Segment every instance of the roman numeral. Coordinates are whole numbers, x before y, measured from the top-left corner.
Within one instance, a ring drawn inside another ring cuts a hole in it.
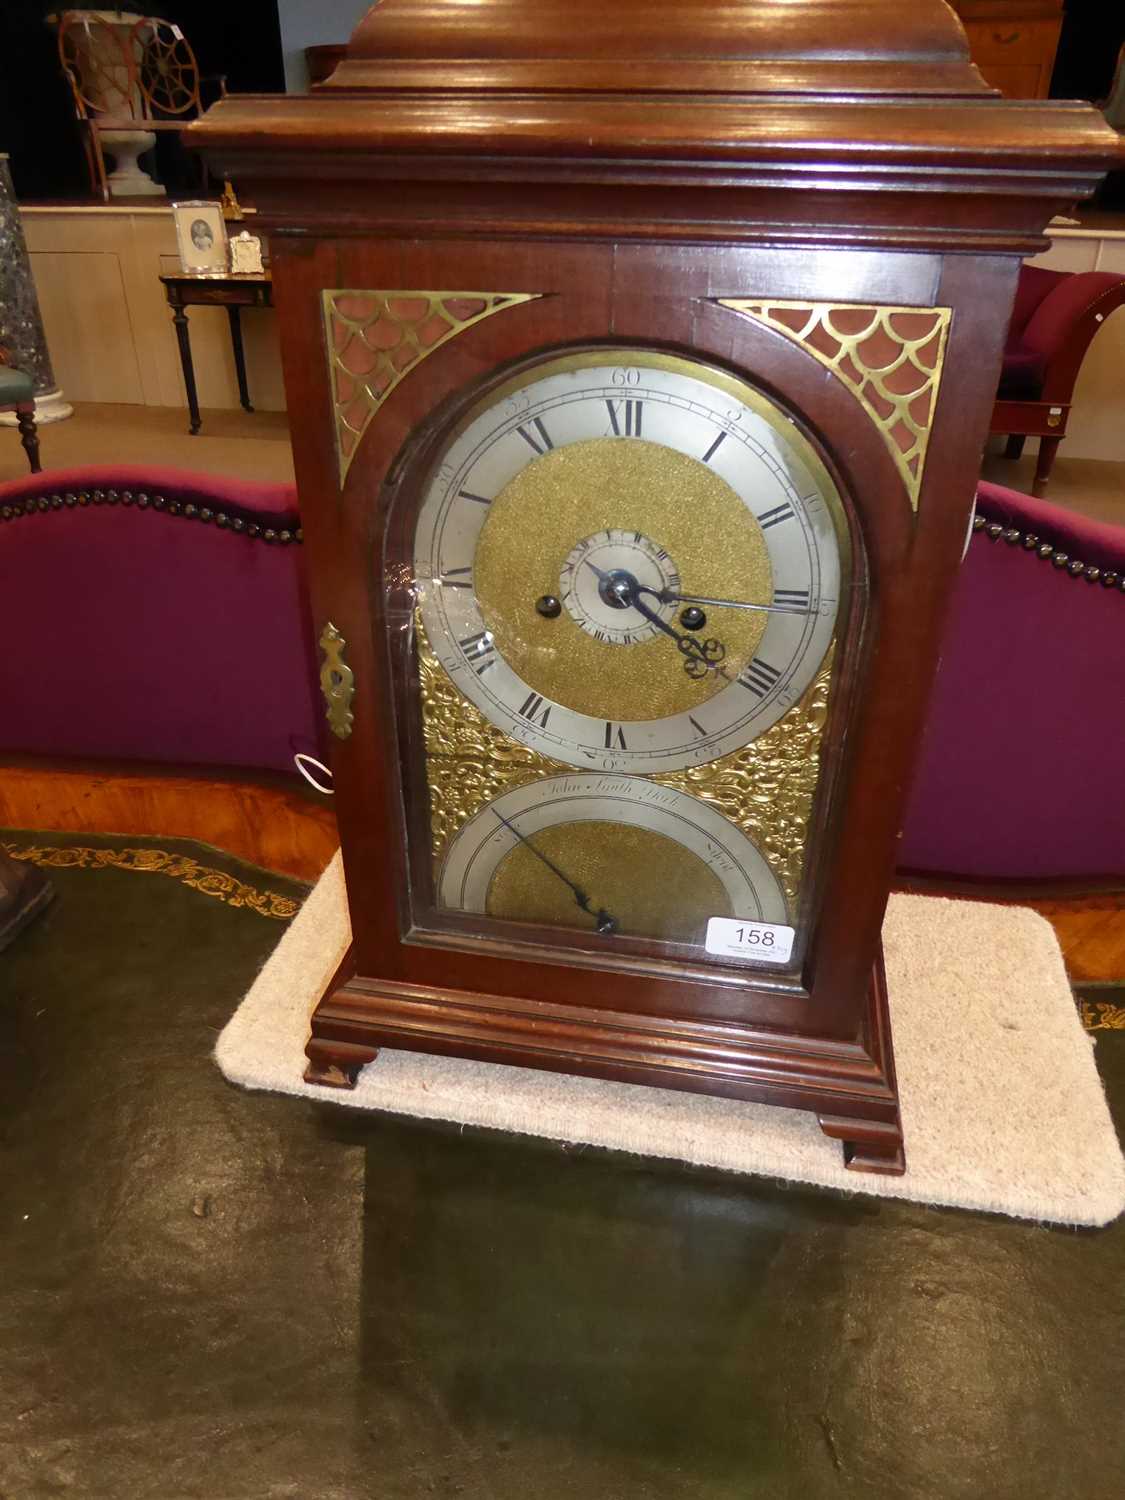
[[[756,517],[762,529],[766,529],[794,517],[795,513],[792,506],[786,501],[779,505]]]
[[[727,435],[725,431],[721,431],[703,456],[702,462],[708,463],[725,439]]]
[[[480,496],[472,492],[466,490],[462,490],[457,493],[459,498],[478,503],[486,506],[491,504],[491,499]]]
[[[471,566],[444,570],[438,580],[439,584],[444,587],[472,589],[471,574],[472,570]]]
[[[520,426],[515,429],[529,445],[536,454],[544,454],[554,446],[541,419],[536,416],[529,425],[536,431],[529,431],[528,427]]]
[[[546,704],[542,696],[531,692],[519,710],[520,715],[543,728],[547,727],[551,706],[550,704]]]
[[[614,435],[640,438],[642,434],[643,401],[628,399],[621,401],[607,399],[606,403]],[[623,424],[619,417],[618,412],[623,413]]]
[[[696,732],[697,736],[701,738],[706,738],[707,734],[703,727],[697,722],[693,716],[688,715],[689,721]]]
[[[763,660],[755,658],[744,668],[737,681],[760,699],[773,687],[780,677],[780,671]]]
[[[605,725],[605,734],[604,743],[605,749],[610,750],[616,747],[625,750],[627,747],[622,728],[607,721]]]
[[[477,675],[482,675],[495,661],[495,646],[490,632],[483,631],[458,642],[463,653],[470,662],[480,662],[476,667]]]
[[[774,604],[796,610],[807,610],[810,602],[810,590],[780,589],[775,589],[773,600]]]

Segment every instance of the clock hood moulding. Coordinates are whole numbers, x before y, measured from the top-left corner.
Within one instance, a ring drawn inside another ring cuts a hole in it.
[[[608,235],[694,239],[731,238],[1029,251],[1042,245],[1042,228],[1051,215],[1092,192],[1104,171],[1125,165],[1125,144],[1088,103],[1002,100],[973,67],[961,23],[940,0],[617,0],[381,0],[360,23],[335,74],[309,96],[227,96],[187,133],[218,171],[247,185],[268,223],[327,224],[358,232],[419,224],[436,233],[556,233],[579,221]],[[345,183],[396,188],[340,201]]]

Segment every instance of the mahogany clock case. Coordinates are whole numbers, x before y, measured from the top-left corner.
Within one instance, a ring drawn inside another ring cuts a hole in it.
[[[440,242],[342,240],[298,249],[279,247],[279,275],[298,349],[314,347],[323,288],[401,286],[497,288],[536,296],[452,338],[401,381],[360,443],[339,493],[331,423],[304,423],[294,442],[311,457],[318,478],[304,505],[317,623],[331,618],[346,638],[356,682],[354,731],[334,757],[354,934],[349,980],[319,1011],[313,1034],[349,1073],[379,1045],[405,1045],[819,1107],[893,1114],[889,1059],[871,977],[909,767],[935,662],[945,584],[960,555],[994,365],[980,360],[981,346],[999,349],[1015,261],[821,252],[815,283],[800,256],[759,248]],[[410,501],[434,444],[462,403],[543,353],[572,347],[579,343],[657,346],[716,363],[767,391],[797,418],[836,475],[850,515],[856,583],[825,740],[824,765],[836,775],[831,799],[821,790],[809,849],[818,919],[800,975],[651,975],[579,972],[554,962],[513,961],[502,938],[480,939],[478,924],[464,950],[401,941],[412,920],[403,892],[427,890],[426,862],[406,855],[428,849],[428,810],[416,795],[403,805],[393,724],[403,726],[408,757],[418,755],[410,654],[397,626],[410,609]],[[718,299],[762,295],[953,310],[946,361],[965,375],[943,387],[931,428],[931,446],[942,453],[941,479],[924,481],[916,515],[880,431],[859,415],[851,391],[792,341],[720,305]],[[326,361],[301,362],[302,408],[331,408]],[[550,1055],[542,1037],[548,1007],[561,1031]],[[645,1040],[624,1037],[621,1021],[633,1017]],[[669,1023],[707,1033],[670,1039]],[[385,534],[391,501],[398,525]]]
[[[1021,256],[1041,247],[1047,218],[1091,191],[1121,147],[1090,107],[1000,101],[971,66],[962,28],[938,0],[904,8],[894,0],[748,0],[728,6],[507,0],[383,0],[360,25],[338,73],[310,98],[224,100],[189,132],[216,170],[237,180],[269,231],[317,635],[330,621],[343,636],[355,684],[353,732],[337,744],[334,765],[354,946],[313,1017],[309,1077],[343,1086],[385,1044],[815,1108],[860,1165],[901,1171],[901,1135],[878,950],[901,816],[938,653],[943,612],[961,551]],[[457,947],[433,930],[424,863],[426,809],[417,787],[417,704],[403,622],[410,610],[407,532],[428,453],[464,402],[527,362],[560,350],[603,345],[667,350],[732,372],[773,397],[797,421],[836,478],[848,512],[856,588],[843,632],[806,863],[810,938],[797,972],[620,970],[518,957],[499,931]],[[731,301],[949,312],[944,356],[912,489],[895,451],[847,379],[777,327],[722,304]],[[370,297],[527,298],[467,326],[401,374],[343,463],[323,299],[346,288]]]

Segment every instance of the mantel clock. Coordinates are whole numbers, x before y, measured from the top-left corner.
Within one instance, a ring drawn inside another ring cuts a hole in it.
[[[227,97],[189,132],[220,174],[235,179],[269,235],[353,930],[353,948],[312,1017],[308,1079],[345,1088],[382,1046],[451,1054],[810,1108],[854,1168],[901,1172],[904,1160],[879,935],[950,584],[961,553],[1018,268],[1052,214],[1092,190],[1118,143],[1089,106],[1003,101],[979,79],[957,20],[940,0],[746,0],[733,4],[574,0],[383,0],[362,21],[336,74],[309,97]]]

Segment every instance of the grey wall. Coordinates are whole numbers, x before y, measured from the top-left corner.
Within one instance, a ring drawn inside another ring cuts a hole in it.
[[[371,7],[372,0],[278,0],[278,7],[286,86],[288,92],[304,92],[308,85],[303,53],[306,46],[347,42],[358,21]]]

